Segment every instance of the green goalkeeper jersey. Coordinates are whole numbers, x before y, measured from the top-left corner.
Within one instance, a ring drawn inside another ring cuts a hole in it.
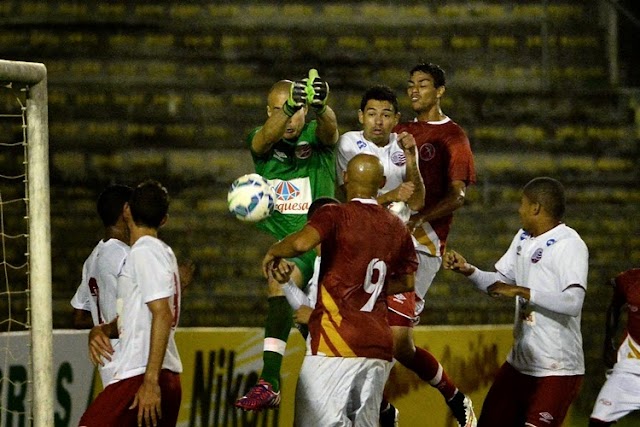
[[[307,220],[306,215],[310,205],[317,197],[334,197],[336,172],[335,159],[335,146],[327,147],[320,142],[316,135],[317,121],[311,121],[303,127],[302,132],[296,140],[288,140],[282,139],[273,145],[269,151],[262,155],[258,155],[251,151],[256,173],[269,180],[275,190],[277,196],[276,209],[271,216],[261,221],[256,225],[261,229],[267,231],[279,240],[290,234],[299,230],[305,225]],[[247,140],[250,148],[253,137],[260,127],[250,133]]]

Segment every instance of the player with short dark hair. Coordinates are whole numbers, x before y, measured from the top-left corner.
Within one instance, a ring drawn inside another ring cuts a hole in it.
[[[585,371],[580,324],[582,308],[587,286],[588,262],[588,248],[577,232],[563,223],[564,201],[564,188],[557,180],[547,177],[539,177],[528,182],[523,189],[519,211],[522,227],[515,235],[508,250],[495,265],[495,272],[483,271],[468,263],[463,256],[454,251],[446,251],[443,267],[465,274],[482,291],[494,297],[510,297],[516,300],[514,332],[514,344],[505,362],[499,370],[485,399],[478,423],[478,427],[492,427],[500,425],[561,426],[569,407],[578,393]]]
[[[111,360],[114,366],[113,380],[96,398],[82,416],[79,426],[141,426],[174,427],[177,422],[181,399],[181,389],[180,376],[182,365],[174,337],[180,314],[180,298],[181,290],[178,264],[172,249],[158,238],[158,228],[167,221],[169,199],[167,190],[157,181],[148,180],[135,187],[129,202],[125,205],[124,216],[131,236],[131,250],[118,277],[118,318],[113,322],[96,326],[91,330],[89,343],[90,355],[94,363],[101,364],[104,358]],[[121,339],[116,352],[110,344],[109,337]]]
[[[109,323],[116,317],[117,277],[129,252],[129,234],[123,214],[125,205],[128,201],[133,191],[131,187],[125,185],[115,184],[107,187],[100,193],[96,205],[98,213],[104,226],[104,236],[97,244],[83,265],[81,282],[71,301],[74,310],[73,317],[74,327],[80,329],[90,328],[103,323]],[[98,368],[104,388],[111,381],[113,373],[113,365],[108,362]],[[111,343],[115,347],[118,341],[114,339]]]
[[[424,207],[412,215],[408,223],[417,242],[416,249],[420,263],[416,278],[416,313],[420,313],[424,306],[424,298],[442,264],[442,258],[453,219],[453,213],[464,205],[467,187],[475,183],[476,178],[473,156],[469,140],[464,130],[441,110],[441,100],[446,90],[445,72],[439,65],[431,63],[419,63],[410,70],[407,85],[407,93],[411,102],[411,107],[416,115],[415,120],[398,124],[393,131],[398,133],[407,132],[415,139],[419,171],[425,184]],[[460,427],[473,427],[476,421],[471,401],[457,392],[450,380],[447,386],[441,390]],[[437,387],[442,367],[434,357],[418,348],[409,369],[419,372],[422,379]],[[411,327],[411,316],[416,316],[409,305],[403,303],[403,298],[390,298],[388,303],[391,311],[390,323],[406,330]],[[411,346],[405,347],[411,355]]]
[[[426,189],[418,167],[416,143],[412,135],[406,132],[398,134],[391,131],[398,123],[400,115],[397,109],[397,99],[394,92],[388,87],[379,85],[368,88],[363,95],[358,116],[363,130],[348,132],[342,135],[338,143],[337,170],[338,178],[342,175],[349,160],[359,153],[367,153],[375,155],[381,160],[384,167],[386,181],[376,197],[379,203],[387,205],[407,222],[411,214],[421,210],[424,205]],[[416,292],[399,295],[388,295],[389,319],[394,339],[394,357],[407,368],[412,370],[423,380],[440,391],[459,424],[464,427],[474,426],[475,418],[471,401],[456,386],[433,355],[423,348],[416,347],[413,338],[413,327],[417,323],[424,304],[425,295],[432,278],[424,266],[419,266],[416,276]],[[380,423],[382,427],[392,426],[398,423],[398,410],[385,399],[381,411]],[[425,256],[419,254],[418,259],[424,264]],[[432,265],[427,261],[427,267]]]

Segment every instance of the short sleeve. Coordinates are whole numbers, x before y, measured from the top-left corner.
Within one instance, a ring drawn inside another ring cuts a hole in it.
[[[323,205],[314,214],[312,218],[308,223],[308,225],[314,228],[319,234],[321,238],[321,241],[325,241],[332,236],[334,236],[336,231],[335,224],[339,222],[338,218],[340,210],[340,205]]]
[[[554,259],[556,266],[558,278],[558,284],[562,290],[570,286],[575,284],[579,285],[585,289],[587,288],[588,264],[588,250],[586,245],[581,239],[575,238],[561,240],[557,244],[556,252],[554,255]]]
[[[158,299],[172,297],[174,292],[172,285],[174,279],[170,270],[168,269],[158,248],[154,247],[146,247],[131,251],[130,260],[126,262],[132,262],[135,277],[141,293],[143,302],[148,303]]]
[[[524,230],[520,229],[513,238],[509,248],[498,261],[495,265],[495,270],[511,281],[511,283],[515,283],[516,279],[515,271],[517,256],[517,248],[520,242],[526,237],[526,233]]]

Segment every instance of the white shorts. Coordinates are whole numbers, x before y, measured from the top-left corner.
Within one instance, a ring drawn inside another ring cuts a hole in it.
[[[620,347],[618,353],[618,361],[614,366],[612,370],[607,373],[607,379],[600,391],[595,403],[591,417],[606,422],[615,422],[632,412],[640,409],[640,359],[629,356],[636,354],[636,351],[632,351],[632,348],[638,349],[638,344],[633,341],[628,335]]]
[[[379,413],[384,387],[393,363],[383,360],[358,357],[354,358],[330,357],[307,355],[304,359],[298,379],[295,403],[295,427],[355,426],[360,427],[378,427]]]
[[[442,258],[430,255],[420,250],[420,245],[416,246],[416,251],[419,263],[418,268],[415,274],[415,282],[416,304],[415,312],[418,317],[424,308],[424,300],[429,289],[433,283],[434,279],[442,264]]]

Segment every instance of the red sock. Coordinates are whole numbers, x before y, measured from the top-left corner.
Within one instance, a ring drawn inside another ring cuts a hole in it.
[[[433,387],[438,389],[443,396],[447,401],[451,399],[457,391],[457,388],[449,378],[437,359],[430,353],[422,348],[416,347],[416,351],[413,359],[411,365],[407,367],[416,373],[423,381],[427,382]]]

